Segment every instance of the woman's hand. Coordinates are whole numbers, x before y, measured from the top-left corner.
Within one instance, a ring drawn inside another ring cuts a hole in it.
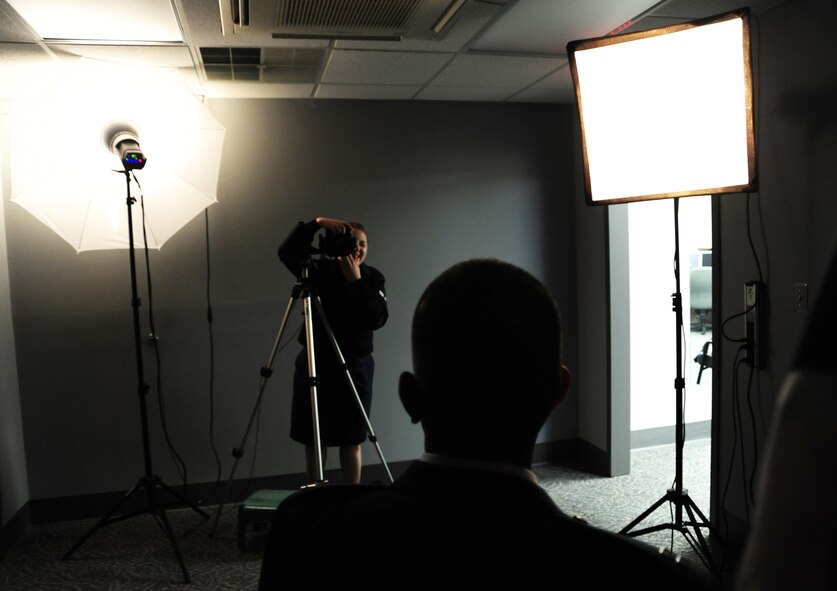
[[[344,276],[348,282],[352,282],[361,279],[360,260],[356,252],[345,256],[337,257],[339,263]]]
[[[318,217],[314,219],[319,226],[335,234],[352,233],[352,228],[350,223],[346,221],[323,217]]]

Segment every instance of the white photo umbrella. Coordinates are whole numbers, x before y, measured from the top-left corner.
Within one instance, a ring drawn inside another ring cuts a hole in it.
[[[129,248],[126,208],[126,186],[122,163],[102,139],[103,131],[115,121],[128,122],[138,133],[140,146],[148,162],[142,170],[133,171],[142,191],[148,247],[158,249],[177,231],[217,199],[216,194],[225,130],[173,71],[83,61],[57,64],[57,70],[44,75],[24,95],[13,103],[9,121],[12,165],[11,201],[22,206],[68,242],[77,251]],[[133,216],[135,248],[144,248],[141,214]],[[132,196],[140,199],[135,185]]]

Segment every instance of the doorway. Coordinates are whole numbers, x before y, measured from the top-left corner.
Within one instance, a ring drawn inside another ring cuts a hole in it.
[[[712,403],[711,357],[712,353],[711,299],[712,249],[712,208],[710,196],[679,198],[679,263],[683,318],[683,332],[678,334],[672,300],[675,289],[674,256],[675,248],[673,200],[668,199],[628,204],[630,355],[630,418],[631,448],[674,443],[674,427],[676,423],[676,400],[674,382],[676,371],[676,338],[683,338],[682,374],[685,381],[684,421],[688,438],[708,438],[710,434]]]

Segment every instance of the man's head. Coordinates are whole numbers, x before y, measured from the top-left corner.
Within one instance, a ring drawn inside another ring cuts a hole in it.
[[[489,461],[502,461],[528,465],[537,434],[552,410],[566,394],[570,380],[569,372],[561,364],[561,325],[558,309],[548,290],[529,273],[513,265],[492,259],[474,259],[455,265],[436,278],[426,289],[417,306],[413,320],[412,335],[414,374],[402,373],[399,389],[402,402],[413,421],[423,423],[426,451]]]

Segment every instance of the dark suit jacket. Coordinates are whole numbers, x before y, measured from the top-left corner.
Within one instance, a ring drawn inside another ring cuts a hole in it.
[[[355,577],[383,575],[390,581],[409,585],[460,582],[494,584],[513,578],[517,582],[547,583],[558,589],[616,589],[638,586],[644,589],[687,590],[715,589],[715,581],[693,565],[682,563],[640,541],[604,531],[562,513],[543,489],[534,483],[514,476],[434,465],[418,461],[391,485],[329,485],[296,493],[279,506],[264,554],[260,590],[276,589],[294,579],[309,576],[313,581],[346,583],[348,571]]]

